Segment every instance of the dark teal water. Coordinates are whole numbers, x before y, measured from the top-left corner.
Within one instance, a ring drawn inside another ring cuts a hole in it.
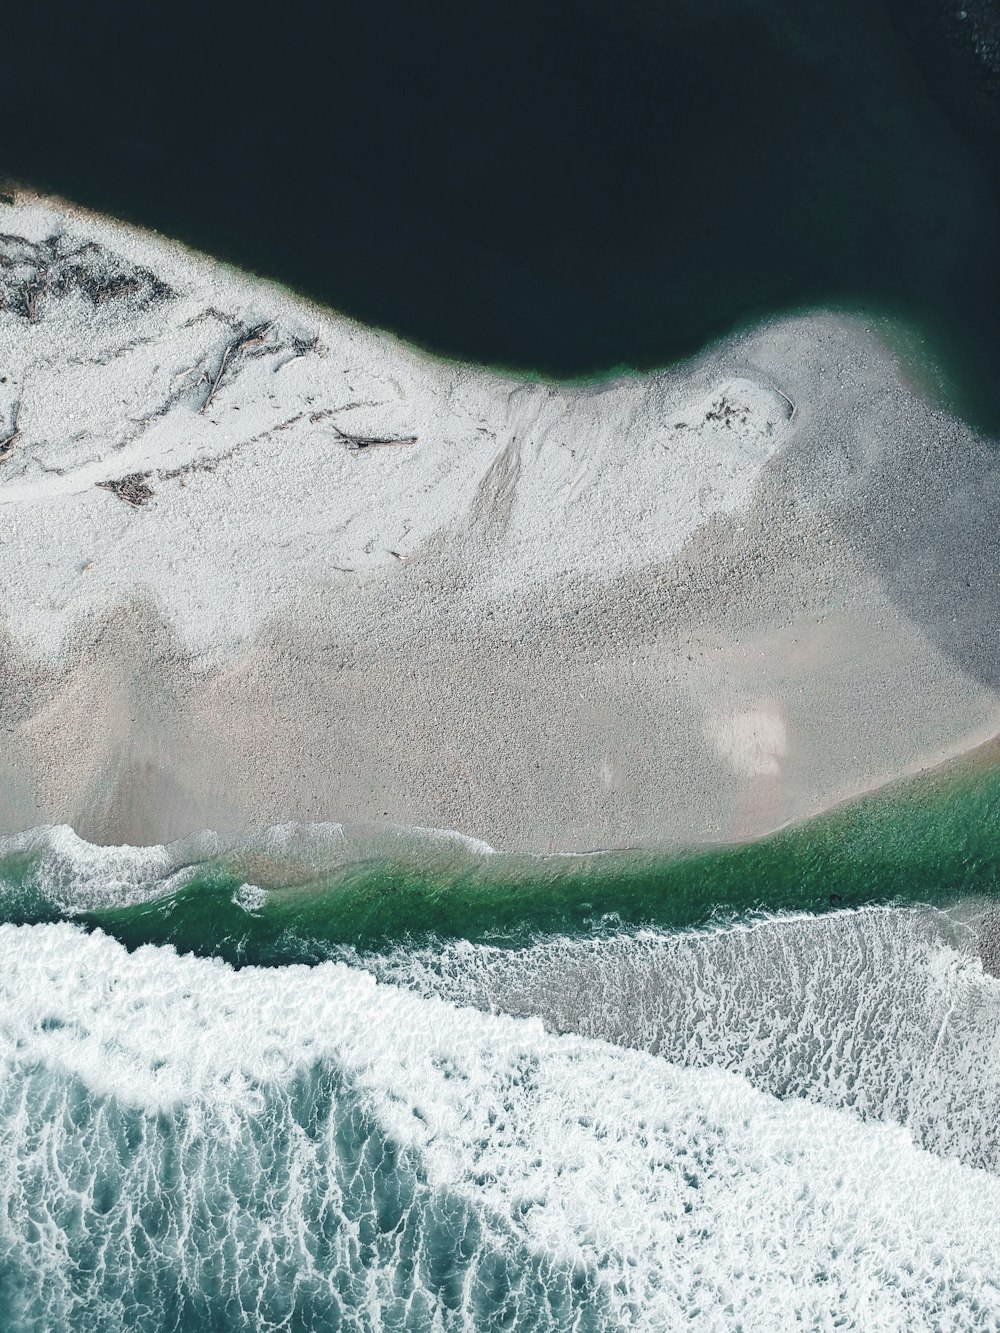
[[[990,6],[970,2],[982,41],[943,4],[850,0],[805,6],[792,0],[650,3],[646,0],[516,0],[502,7],[479,0],[439,0],[427,5],[349,0],[287,12],[215,9],[179,3],[166,15],[108,0],[94,7],[20,4],[5,22],[9,116],[0,135],[0,170],[184,239],[451,356],[565,375],[669,363],[733,327],[775,311],[819,303],[885,311],[911,319],[946,366],[964,412],[997,423],[1000,273],[999,131],[989,61]]]

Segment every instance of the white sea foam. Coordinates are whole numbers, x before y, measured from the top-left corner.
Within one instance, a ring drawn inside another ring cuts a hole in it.
[[[258,912],[267,902],[267,893],[257,885],[245,882],[237,887],[232,894],[232,902],[251,914]]]
[[[979,956],[975,908],[970,904],[961,912],[946,913],[927,908],[874,907],[822,916],[783,916],[688,932],[643,931],[599,939],[549,938],[525,949],[511,950],[460,941],[417,952],[401,949],[365,961],[377,975],[425,993],[492,1012],[540,1016],[551,1031],[572,1032],[655,1053],[686,1066],[711,1066],[737,1072],[761,1089],[782,1097],[804,1097],[829,1107],[848,1108],[865,1118],[896,1121],[923,1147],[1000,1172],[1000,980],[985,973]]]
[[[973,921],[931,909],[869,908],[859,912],[774,917],[689,932],[644,931],[594,939],[550,937],[528,948],[512,950],[458,940],[423,950],[402,948],[363,959],[362,966],[384,980],[488,1012],[539,1016],[550,1031],[575,1033],[658,1054],[685,1066],[711,1066],[739,1073],[757,1087],[781,1097],[806,1097],[820,1104],[902,1124],[921,1146],[997,1172],[1000,1164],[1000,980],[983,973]],[[328,869],[372,853],[412,852],[443,845],[473,856],[488,855],[488,846],[447,831],[398,827],[378,834],[332,824],[285,824],[239,844],[203,832],[165,847],[99,847],[82,840],[68,827],[47,828],[0,840],[0,855],[34,852],[33,886],[47,901],[69,913],[132,904],[162,896],[182,886],[206,859],[236,850],[279,857],[275,867]],[[234,892],[232,900],[252,914],[266,905],[266,891],[249,879]]]
[[[192,868],[222,853],[227,843],[213,832],[202,831],[166,845],[132,846],[97,845],[82,839],[69,825],[51,825],[0,838],[0,860],[27,854],[33,860],[32,887],[56,907],[68,912],[126,905],[178,889],[187,880]]]
[[[658,1057],[586,1038],[545,1033],[540,1019],[492,1016],[382,983],[345,964],[239,971],[150,946],[131,954],[109,939],[63,926],[0,927],[0,1034],[5,1152],[0,1159],[0,1249],[27,1276],[19,1309],[80,1314],[81,1293],[91,1295],[90,1327],[101,1327],[101,1284],[130,1266],[152,1310],[170,1274],[179,1287],[210,1278],[227,1309],[245,1308],[241,1271],[254,1272],[259,1327],[278,1327],[278,1278],[319,1310],[322,1291],[341,1304],[325,1326],[396,1327],[386,1312],[402,1293],[413,1303],[409,1327],[478,1328],[483,1272],[542,1272],[537,1286],[565,1292],[565,1306],[530,1307],[527,1286],[515,1289],[524,1327],[755,1329],[858,1327],[883,1330],[995,1328],[1000,1317],[1000,1179],[916,1148],[907,1131],[797,1100],[777,1101],[729,1072],[679,1068]],[[434,1254],[458,1225],[461,1280],[453,1291],[435,1266]],[[81,1236],[98,1245],[99,1263],[80,1263]],[[361,1221],[352,1211],[360,1192],[376,1199]]]
[[[279,879],[284,869],[294,878],[311,869],[318,874],[372,857],[393,855],[415,857],[446,848],[458,855],[476,858],[494,854],[489,844],[456,831],[401,825],[379,827],[323,822],[289,822],[262,830],[257,835],[224,836],[204,830],[165,845],[133,846],[101,846],[86,841],[67,825],[42,826],[16,835],[0,836],[0,860],[26,855],[32,859],[30,886],[41,897],[64,912],[123,907],[168,894],[184,886],[200,867],[216,859],[245,857],[273,859],[273,872]]]

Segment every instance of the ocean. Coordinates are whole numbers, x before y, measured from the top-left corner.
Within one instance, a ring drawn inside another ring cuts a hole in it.
[[[6,1329],[788,1329],[993,1329],[1000,1319],[1000,1009],[997,824],[1000,770],[980,761],[946,777],[928,776],[749,846],[679,857],[617,852],[584,857],[510,858],[456,835],[287,825],[241,846],[206,833],[163,848],[95,848],[66,829],[33,830],[0,845],[0,1036],[4,1073],[0,1089],[0,1324]]]

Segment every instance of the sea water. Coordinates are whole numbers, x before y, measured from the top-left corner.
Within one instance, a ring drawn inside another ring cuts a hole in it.
[[[3,1159],[0,1165],[0,1313],[5,1328],[681,1328],[995,1328],[1000,1317],[996,1094],[980,1084],[983,1057],[997,1059],[1000,983],[924,922],[922,949],[909,921],[869,923],[874,935],[902,935],[898,966],[907,983],[902,1018],[853,1037],[835,984],[833,1018],[813,984],[837,975],[816,965],[797,998],[777,992],[778,1028],[795,1009],[794,1040],[782,1046],[784,1096],[769,1091],[760,1013],[713,1028],[705,977],[695,1061],[680,1046],[649,1054],[640,1010],[628,1047],[570,1031],[558,1036],[529,1014],[491,1013],[408,984],[398,954],[391,984],[347,963],[243,969],[149,945],[130,954],[111,938],[63,924],[0,928]],[[855,949],[851,979],[862,1009],[878,1022],[886,979]],[[589,1006],[598,1027],[610,992],[596,986]],[[615,997],[613,1022],[627,1029],[630,994]],[[937,1055],[948,1021],[955,1021],[954,1050]],[[684,981],[664,964],[667,987]],[[925,1046],[913,1035],[928,1020]]]
[[[943,357],[962,406],[997,427],[1000,271],[995,6],[984,0],[949,7],[938,0],[716,0],[546,0],[338,3],[263,24],[175,0],[171,21],[154,29],[143,7],[118,6],[113,23],[100,23],[87,6],[67,7],[54,25],[44,6],[21,6],[7,17],[8,98],[32,113],[12,119],[0,144],[0,172],[181,239],[449,356],[557,375],[606,374],[611,367],[654,367],[683,358],[734,328],[789,309],[834,305],[911,319],[935,357]]]
[[[995,772],[978,767],[958,781],[921,783],[755,845],[691,858],[506,858],[458,837],[399,832],[389,839],[337,826],[286,827],[238,846],[206,833],[167,848],[97,848],[58,828],[5,839],[0,851],[0,1327],[7,1329],[746,1329],[995,1329],[1000,1321],[1000,988],[996,970]]]

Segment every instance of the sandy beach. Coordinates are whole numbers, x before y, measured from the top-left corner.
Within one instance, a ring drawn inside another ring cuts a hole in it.
[[[1000,531],[1000,470],[994,448],[927,396],[874,326],[840,313],[803,312],[738,335],[669,372],[592,384],[542,384],[443,362],[161,239],[24,194],[0,210],[0,833],[63,821],[94,841],[156,843],[204,827],[247,832],[287,820],[339,820],[455,829],[505,849],[551,851],[688,844],[751,836],[974,746],[998,732],[996,532]]]

